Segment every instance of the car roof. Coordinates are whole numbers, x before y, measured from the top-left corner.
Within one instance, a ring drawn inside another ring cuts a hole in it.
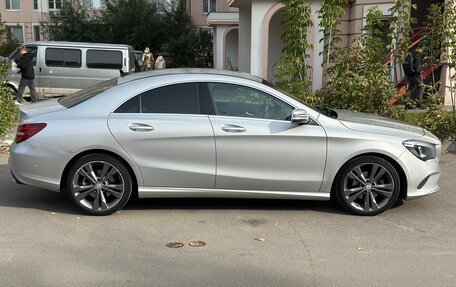
[[[211,75],[228,76],[241,78],[250,80],[261,83],[263,80],[262,78],[246,73],[228,70],[224,70],[207,68],[170,68],[172,69],[155,70],[129,74],[122,76],[118,78],[118,84],[121,84],[137,80],[161,76],[172,75],[198,74],[207,75]]]

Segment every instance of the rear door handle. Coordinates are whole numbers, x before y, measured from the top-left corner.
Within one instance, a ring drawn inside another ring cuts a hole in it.
[[[152,131],[155,129],[151,126],[146,124],[136,123],[130,123],[129,125],[129,129],[133,131],[144,132]]]
[[[222,130],[226,132],[232,132],[236,133],[245,132],[246,130],[247,129],[241,126],[229,124],[223,124],[221,127]]]

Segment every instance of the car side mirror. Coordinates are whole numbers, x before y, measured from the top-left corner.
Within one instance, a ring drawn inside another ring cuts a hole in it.
[[[310,119],[306,110],[302,109],[296,109],[292,111],[291,120],[292,123],[303,124],[308,124],[310,121]]]

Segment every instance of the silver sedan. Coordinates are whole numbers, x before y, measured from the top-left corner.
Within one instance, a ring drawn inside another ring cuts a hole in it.
[[[63,98],[21,106],[21,115],[15,142],[11,145],[10,166],[12,175],[16,182],[64,193],[83,211],[92,215],[108,215],[122,208],[133,194],[143,198],[166,197],[206,197],[328,200],[334,198],[349,212],[359,215],[376,215],[390,208],[397,200],[415,198],[436,192],[439,188],[438,184],[441,143],[435,136],[421,128],[385,118],[359,113],[311,107],[281,92],[251,75],[225,71],[194,69],[173,69],[129,75],[110,80]]]

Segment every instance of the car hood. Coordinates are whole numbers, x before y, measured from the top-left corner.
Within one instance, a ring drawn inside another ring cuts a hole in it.
[[[30,104],[24,104],[20,106],[21,115],[21,119],[25,119],[38,115],[55,111],[67,109],[65,107],[61,105],[58,101],[58,99],[48,99],[50,100],[46,100]]]
[[[390,135],[414,137],[420,137],[425,135],[425,131],[423,128],[405,123],[401,121],[366,113],[346,111],[347,110],[335,110],[338,115],[337,119],[344,125],[348,128],[353,130],[372,133]]]

